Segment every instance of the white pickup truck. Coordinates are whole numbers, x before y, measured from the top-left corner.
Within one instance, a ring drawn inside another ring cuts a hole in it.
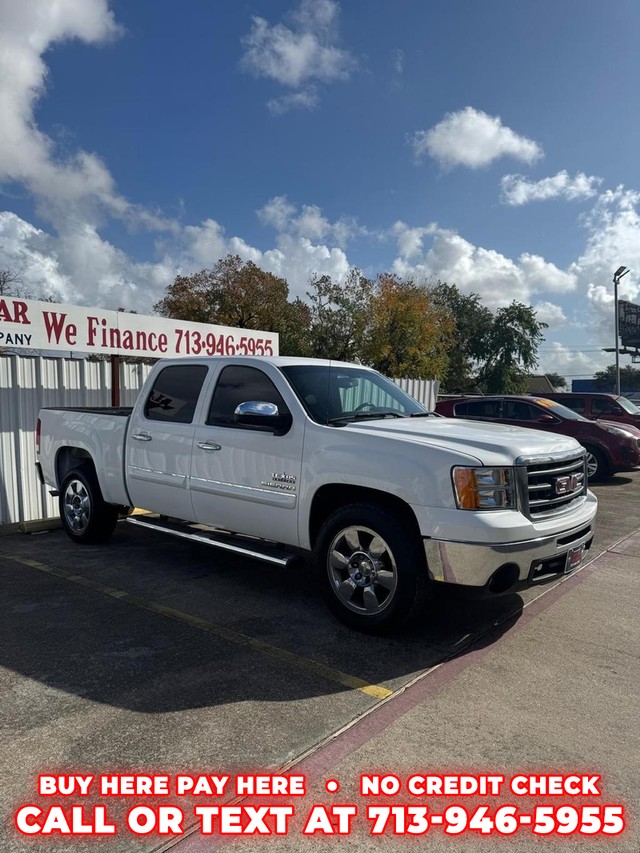
[[[118,517],[139,506],[159,517],[131,516],[128,521],[284,566],[307,551],[315,555],[315,571],[333,611],[346,623],[364,630],[387,629],[415,613],[435,582],[463,585],[496,595],[568,573],[578,565],[592,542],[597,500],[587,487],[584,451],[574,439],[515,427],[444,418],[429,412],[392,382],[369,368],[340,362],[297,358],[219,358],[166,360],[156,363],[133,409],[42,409],[38,421],[38,473],[59,498],[63,528],[78,543],[103,542],[113,533]]]

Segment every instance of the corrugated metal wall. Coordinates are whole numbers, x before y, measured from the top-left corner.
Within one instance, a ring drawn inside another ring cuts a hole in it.
[[[111,402],[111,367],[107,361],[93,362],[82,359],[47,358],[38,356],[28,357],[7,354],[0,356],[0,524],[46,518],[58,515],[57,503],[39,483],[35,469],[35,427],[39,408],[46,406],[109,406]],[[132,406],[139,390],[151,368],[147,365],[122,363],[120,368],[121,405]]]
[[[394,379],[393,381],[411,396],[423,404],[427,410],[431,411],[435,408],[440,384],[440,380],[406,379]]]
[[[344,410],[352,411],[365,402],[378,406],[382,406],[400,409],[401,406],[390,401],[389,396],[384,390],[368,383],[360,383],[357,387],[340,390],[341,399]],[[421,403],[430,411],[435,407],[439,385],[438,380],[393,379],[393,382]]]
[[[86,360],[0,354],[0,524],[5,524],[57,516],[57,502],[38,481],[35,469],[35,427],[39,408],[47,406],[109,406],[111,402],[111,367],[108,361],[91,362]],[[120,363],[121,406],[132,406],[151,368],[149,365]],[[397,384],[431,410],[435,405],[439,383],[435,381],[399,379]]]

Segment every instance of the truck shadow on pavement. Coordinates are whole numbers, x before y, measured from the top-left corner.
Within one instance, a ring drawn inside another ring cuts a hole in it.
[[[283,702],[340,692],[347,688],[329,673],[352,675],[367,683],[394,689],[442,661],[465,654],[472,643],[493,642],[519,619],[524,601],[517,594],[481,601],[466,601],[440,590],[427,607],[422,620],[391,637],[370,636],[353,631],[336,621],[323,604],[312,570],[286,571],[235,558],[192,543],[185,543],[121,525],[109,546],[75,546],[60,531],[39,536],[12,536],[0,540],[0,580],[3,590],[3,616],[0,627],[0,665],[56,691],[139,713],[159,713],[252,701]],[[200,621],[195,625],[145,607],[158,605]],[[76,574],[80,581],[54,575],[56,571]],[[319,674],[314,662],[328,668],[329,678]],[[31,713],[47,715],[47,709],[36,704]],[[59,693],[49,701],[60,703]]]

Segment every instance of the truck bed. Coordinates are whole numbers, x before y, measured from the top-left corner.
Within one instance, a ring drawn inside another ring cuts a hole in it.
[[[48,407],[40,410],[41,430],[41,451],[40,456],[44,481],[61,489],[63,475],[57,465],[58,453],[71,454],[79,457],[84,454],[93,461],[104,500],[115,505],[128,505],[129,501],[124,475],[125,439],[132,411],[131,407]],[[68,467],[63,465],[63,472]]]

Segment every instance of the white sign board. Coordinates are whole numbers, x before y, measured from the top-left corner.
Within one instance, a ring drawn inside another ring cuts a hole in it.
[[[0,347],[45,350],[75,351],[86,353],[114,354],[158,358],[189,356],[245,355],[278,355],[278,333],[243,329],[113,311],[6,297],[0,297]]]

